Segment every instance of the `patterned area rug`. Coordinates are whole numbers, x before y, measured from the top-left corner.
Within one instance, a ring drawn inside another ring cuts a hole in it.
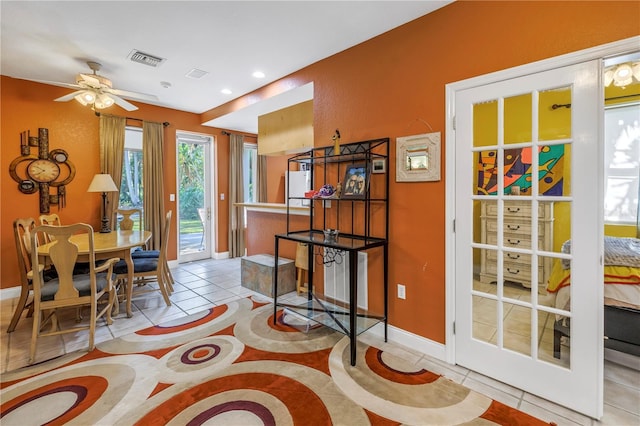
[[[349,342],[346,337],[325,327],[292,327],[292,316],[278,312],[277,325],[273,324],[273,306],[248,298],[97,345],[95,351],[72,354],[2,375],[1,409],[0,422],[3,426],[35,424],[128,425],[333,425],[452,425],[456,424],[483,425],[543,425],[541,421],[428,371],[420,370],[399,358],[359,342],[357,364],[353,368],[349,362]]]

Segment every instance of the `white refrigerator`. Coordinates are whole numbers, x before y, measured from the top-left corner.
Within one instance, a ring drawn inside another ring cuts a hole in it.
[[[285,197],[304,197],[305,192],[309,191],[311,188],[310,175],[310,171],[290,171],[285,173]],[[307,206],[310,204],[310,200],[294,199],[288,198],[289,202],[289,206]]]

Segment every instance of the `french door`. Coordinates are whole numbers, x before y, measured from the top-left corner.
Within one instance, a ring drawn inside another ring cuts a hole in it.
[[[603,358],[602,221],[602,170],[599,140],[602,111],[602,92],[599,88],[600,61],[592,61],[456,91],[455,99],[455,361],[465,367],[596,418],[602,415]],[[547,291],[547,282],[559,276],[569,277],[571,285],[561,294]]]
[[[211,158],[213,138],[209,136],[189,133],[177,132],[178,208],[179,212],[178,219],[179,243],[178,259],[180,263],[209,258],[212,254],[212,183]]]

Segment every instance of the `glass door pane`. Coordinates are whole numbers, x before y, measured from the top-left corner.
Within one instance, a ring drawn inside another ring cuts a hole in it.
[[[179,214],[178,220],[179,240],[179,258],[180,262],[192,261],[211,257],[211,192],[209,165],[209,155],[211,143],[211,138],[197,135],[185,134],[178,134],[177,142]]]

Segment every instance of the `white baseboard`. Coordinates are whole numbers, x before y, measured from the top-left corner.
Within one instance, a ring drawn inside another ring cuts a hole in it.
[[[388,341],[394,343],[407,347],[425,354],[436,359],[446,362],[446,347],[442,344],[404,330],[388,324]],[[384,337],[384,323],[379,323],[368,331],[383,339]]]
[[[229,252],[227,251],[228,252],[223,252],[217,253],[217,252],[213,254],[213,259],[218,260],[224,259],[228,259],[229,257]]]
[[[17,287],[11,287],[3,289],[0,289],[0,300],[6,300],[19,297],[21,292],[21,287],[19,286],[15,286]]]
[[[640,357],[610,349],[605,347],[604,352],[604,358],[608,361],[619,364],[623,365],[632,369],[640,371]]]

